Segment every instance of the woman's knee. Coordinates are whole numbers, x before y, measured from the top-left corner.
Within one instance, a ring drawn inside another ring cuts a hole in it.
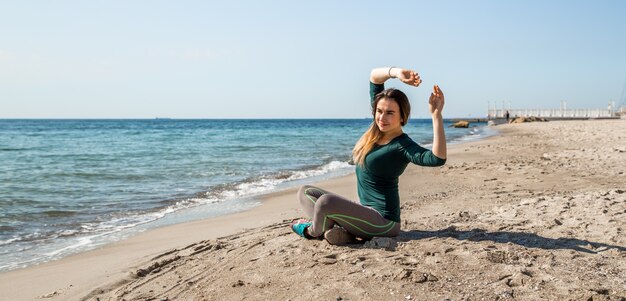
[[[310,185],[301,185],[298,192],[300,194],[311,194],[307,192],[310,192],[311,190],[315,190],[319,191],[320,189],[314,186]]]
[[[320,208],[320,210],[327,211],[337,207],[339,204],[340,200],[335,196],[331,194],[324,194],[317,199],[316,206]]]
[[[305,192],[307,188],[308,190],[309,186],[310,185],[302,185],[304,186],[300,186],[300,187],[297,194],[299,195],[303,195]]]

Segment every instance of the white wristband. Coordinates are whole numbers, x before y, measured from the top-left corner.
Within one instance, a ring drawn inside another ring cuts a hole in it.
[[[388,71],[388,74],[389,78],[393,78],[390,73],[392,68],[396,68],[393,66],[391,66]]]

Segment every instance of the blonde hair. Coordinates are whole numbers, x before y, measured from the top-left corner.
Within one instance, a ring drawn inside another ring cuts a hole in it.
[[[358,166],[363,166],[367,155],[374,147],[377,142],[383,137],[383,134],[378,127],[374,119],[373,121],[369,128],[361,137],[356,144],[352,151],[353,160]],[[399,90],[391,88],[378,93],[374,98],[372,105],[372,111],[373,119],[376,115],[376,108],[378,103],[381,99],[394,100],[400,107],[401,125],[404,126],[408,121],[410,113],[410,104],[407,96]]]

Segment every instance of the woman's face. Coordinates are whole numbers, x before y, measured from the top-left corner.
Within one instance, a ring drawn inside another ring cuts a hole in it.
[[[391,100],[386,98],[381,98],[383,99],[379,100],[376,106],[375,117],[375,121],[377,125],[381,132],[386,133],[393,132],[401,129],[402,118],[400,113],[400,109],[398,104],[395,100]]]

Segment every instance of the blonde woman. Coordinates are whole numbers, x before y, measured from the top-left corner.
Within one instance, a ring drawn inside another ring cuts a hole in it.
[[[293,231],[307,239],[320,238],[323,234],[330,244],[342,244],[356,241],[356,237],[367,239],[377,236],[398,236],[400,229],[400,202],[398,188],[398,179],[409,163],[425,166],[440,166],[446,163],[447,152],[442,113],[444,102],[444,94],[436,84],[429,98],[429,110],[432,116],[433,136],[433,151],[421,147],[402,131],[408,121],[410,114],[410,104],[406,95],[398,89],[384,89],[384,83],[391,78],[396,78],[408,85],[418,87],[422,81],[417,73],[411,70],[393,67],[374,68],[370,75],[370,92],[373,120],[372,124],[356,144],[352,153],[356,168],[357,184],[359,203],[347,199],[314,186],[306,185],[299,189],[298,198],[305,213],[311,220],[305,219],[296,220],[290,225]]]

